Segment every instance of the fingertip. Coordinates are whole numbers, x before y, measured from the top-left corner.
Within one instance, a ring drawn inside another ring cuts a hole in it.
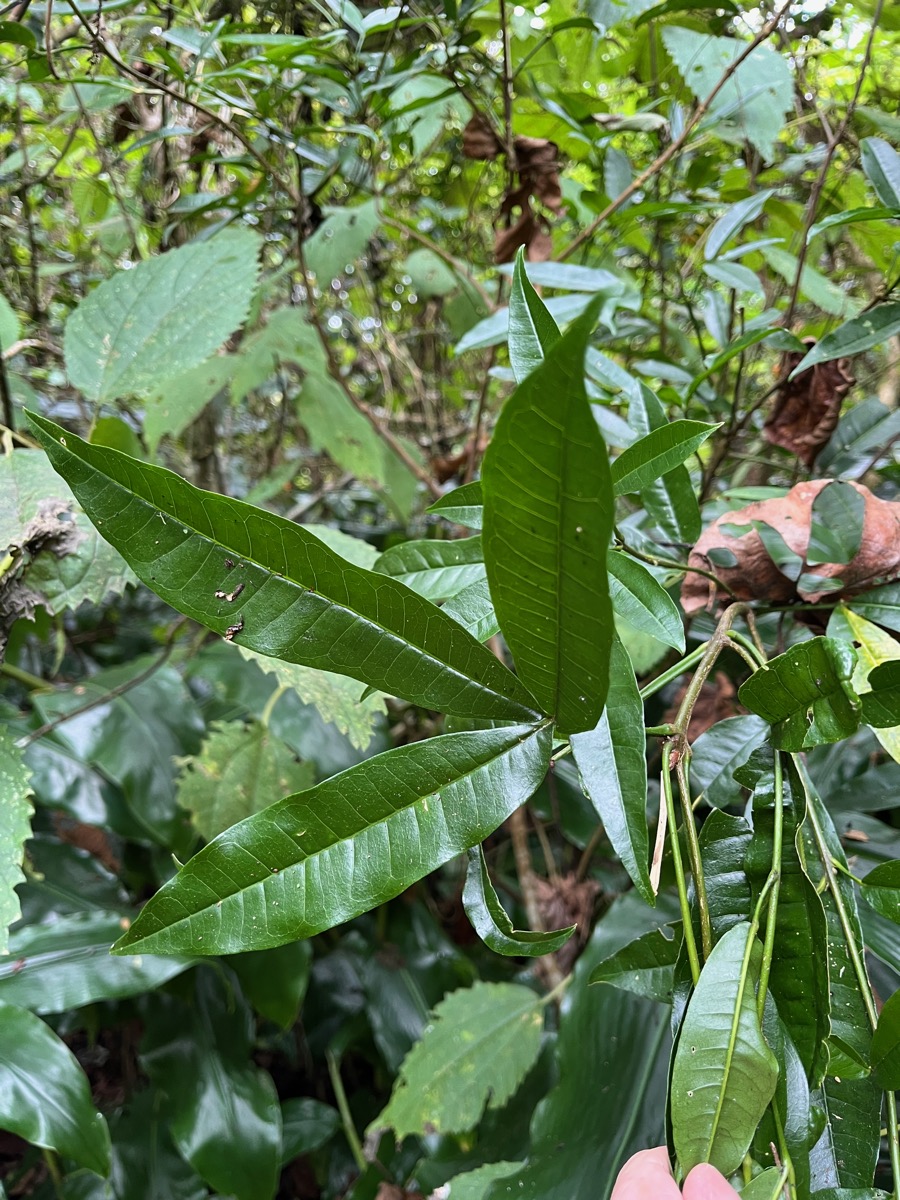
[[[627,1161],[619,1173],[611,1200],[643,1200],[650,1195],[656,1200],[680,1200],[678,1190],[672,1177],[668,1155],[665,1146],[638,1152]]]
[[[692,1169],[685,1181],[683,1191],[683,1200],[735,1200],[738,1194],[717,1169],[708,1164],[699,1164]]]

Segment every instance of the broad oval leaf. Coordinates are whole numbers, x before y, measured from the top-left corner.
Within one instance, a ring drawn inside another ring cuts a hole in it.
[[[437,867],[482,840],[533,793],[547,770],[550,746],[550,728],[514,727],[474,733],[451,734],[397,748],[343,772],[305,792],[288,797],[226,831],[197,854],[149,902],[115,948],[115,952],[219,954],[266,948],[319,933],[389,900]]]
[[[624,450],[612,464],[612,476],[615,495],[641,491],[681,464],[702,445],[719,426],[691,420],[677,420],[652,431]]]
[[[626,620],[635,628],[683,653],[685,648],[684,630],[682,620],[674,601],[648,570],[634,559],[619,551],[611,551],[607,560],[611,601],[616,614]]]
[[[475,537],[447,540],[425,539],[413,540],[395,545],[382,554],[375,564],[373,570],[399,580],[416,593],[432,601],[444,600],[455,595],[466,587],[484,577],[484,560],[480,535]]]
[[[484,461],[483,482],[485,500],[484,549],[491,594],[503,632],[524,681],[565,733],[577,733],[595,726],[606,699],[613,620],[608,591],[606,560],[614,519],[608,457],[584,389],[584,357],[595,316],[594,307],[552,347],[543,363],[519,386],[503,407]]]
[[[515,930],[492,885],[482,847],[469,848],[466,880],[463,892],[463,904],[466,914],[476,933],[491,950],[500,955],[534,957],[555,952],[562,947],[575,931],[576,925],[553,931]]]
[[[83,507],[105,538],[121,551],[143,581],[164,599],[195,620],[259,653],[357,678],[385,692],[452,715],[518,720],[534,719],[536,707],[521,682],[452,619],[400,583],[351,564],[298,525],[238,501],[199,490],[175,474],[85,442],[43,418],[29,417],[57,470],[66,477]]]
[[[157,389],[162,374],[175,376],[205,361],[246,318],[257,281],[260,237],[249,228],[234,226],[207,241],[191,243],[112,275],[85,298],[66,323],[64,343],[66,367],[72,384],[93,401],[105,401]]]
[[[25,1009],[0,1001],[0,1128],[17,1134],[34,1145],[54,1151],[101,1175],[108,1174],[110,1162],[110,1138],[105,1120],[94,1108],[87,1078],[77,1060],[62,1040],[42,1020]]]
[[[793,379],[815,365],[841,357],[851,357],[886,341],[900,331],[900,302],[889,302],[880,305],[847,321],[818,341],[792,372],[789,378]]]
[[[505,1104],[533,1065],[539,1053],[543,1029],[543,1008],[540,997],[533,990],[514,984],[476,982],[472,987],[454,991],[435,1008],[433,1021],[405,1059],[388,1106],[369,1129],[393,1129],[399,1141],[410,1134],[465,1133],[476,1125],[486,1106],[494,1110]]]
[[[817,637],[796,645],[753,674],[739,689],[739,699],[747,708],[761,716],[773,726],[773,743],[777,749],[798,752],[816,745],[839,741],[858,729],[860,702],[850,683],[856,663],[856,654],[852,647],[834,638]]]
[[[607,705],[594,729],[571,737],[571,746],[583,787],[603,823],[606,835],[644,900],[652,906],[656,901],[649,875],[649,836],[647,818],[647,771],[643,708],[631,662],[619,638],[614,637],[610,662],[610,685]]]
[[[509,348],[510,360],[517,384],[521,382],[542,363],[547,352],[560,338],[559,327],[532,285],[526,273],[524,263],[524,249],[520,248],[516,256],[509,306]]]
[[[778,1073],[776,1058],[764,1040],[758,1016],[756,993],[762,957],[762,945],[752,936],[751,924],[743,922],[727,932],[712,950],[687,1009],[674,1059],[671,1086],[671,1114],[675,1151],[685,1174],[698,1163],[709,1162],[727,1176],[738,1170],[775,1090]]]

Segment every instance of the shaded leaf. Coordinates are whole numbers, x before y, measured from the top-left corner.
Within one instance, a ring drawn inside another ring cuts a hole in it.
[[[833,482],[821,490],[812,501],[810,536],[806,554],[806,564],[813,565],[829,563],[848,565],[859,553],[862,538],[865,509],[865,497],[848,483]]]
[[[664,929],[655,929],[645,934],[600,962],[591,973],[589,983],[607,983],[640,996],[664,1003],[671,1003],[674,982],[674,968],[679,955],[681,940],[679,936],[669,937]]]
[[[487,578],[472,583],[454,596],[442,606],[444,612],[458,622],[474,637],[483,642],[499,633],[499,625],[490,594]]]
[[[650,516],[669,540],[689,546],[701,535],[701,520],[699,507],[687,467],[680,464],[640,488],[640,497]],[[628,415],[628,423],[639,435],[644,436],[667,425],[668,418],[657,396],[642,383],[630,400]]]
[[[481,536],[448,540],[427,539],[404,542],[391,547],[378,558],[373,569],[378,573],[397,579],[418,594],[432,601],[445,600],[483,578],[485,570]]]
[[[8,929],[20,916],[19,900],[15,888],[25,880],[22,870],[25,843],[31,835],[31,772],[22,759],[22,754],[9,731],[0,729],[0,956],[9,953]]]
[[[176,376],[205,361],[246,318],[258,276],[259,235],[246,227],[232,226],[210,239],[194,242],[141,262],[130,270],[120,270],[89,293],[66,322],[64,345],[66,366],[71,383],[93,401],[106,401],[150,391],[158,387],[161,374]]]
[[[340,1113],[331,1106],[309,1097],[287,1099],[282,1105],[282,1149],[281,1160],[284,1165],[301,1155],[307,1154],[325,1144],[341,1126]]]
[[[484,550],[491,595],[503,631],[523,679],[567,734],[593,727],[602,711],[608,685],[608,667],[613,625],[606,570],[606,554],[614,519],[608,457],[584,390],[584,353],[595,320],[592,311],[575,324],[512,395],[502,410],[484,461],[483,482],[485,501]]]
[[[755,715],[740,715],[719,721],[699,736],[692,746],[691,772],[690,777],[693,790],[712,807],[725,808],[740,801],[742,787],[734,778],[734,772],[746,762],[750,755],[767,737],[769,726],[762,718]]]
[[[900,990],[887,1000],[879,1016],[878,1024],[873,1035],[871,1050],[871,1061],[877,1083],[886,1090],[897,1090],[900,1086]]]
[[[862,712],[862,720],[875,728],[900,727],[900,661],[895,660],[881,663],[870,672],[868,680],[872,690],[861,694]]]
[[[685,646],[682,620],[674,601],[646,568],[628,555],[618,551],[608,553],[607,563],[609,574],[610,595],[615,613],[626,620],[636,629],[683,653]]]
[[[259,1014],[276,1023],[286,1030],[290,1029],[297,1020],[309,981],[312,956],[311,944],[307,941],[294,941],[273,949],[245,952],[230,957],[229,963],[240,981],[242,990],[248,1001]]]
[[[756,991],[762,957],[762,945],[753,938],[751,925],[741,922],[722,937],[708,958],[687,1008],[673,1062],[670,1106],[675,1149],[682,1169],[687,1172],[700,1162],[709,1162],[727,1176],[738,1169],[775,1090],[778,1072],[776,1060],[763,1037],[757,1013]]]
[[[445,735],[398,748],[357,765],[299,795],[288,797],[227,831],[199,852],[156,894],[115,948],[117,952],[188,952],[216,954],[271,947],[330,928],[386,901],[449,859],[481,841],[534,792],[547,769],[550,730],[515,727],[477,733]]]
[[[649,874],[649,837],[647,821],[647,771],[643,708],[630,658],[618,638],[614,636],[610,661],[610,684],[607,704],[595,728],[572,736],[571,745],[583,788],[603,823],[606,835],[644,900],[649,904],[656,904]]]
[[[477,480],[457,488],[447,493],[426,510],[430,513],[436,513],[453,523],[480,530],[483,522],[483,494],[481,481]]]
[[[538,1057],[543,1029],[543,1008],[539,996],[529,989],[513,984],[477,982],[470,988],[453,992],[436,1007],[432,1023],[404,1060],[388,1106],[372,1125],[376,1129],[392,1128],[399,1140],[413,1133],[463,1133],[475,1127],[485,1108],[499,1108],[510,1098]]]
[[[101,1175],[109,1173],[110,1141],[105,1120],[94,1108],[87,1078],[71,1051],[49,1026],[24,1008],[0,1002],[0,1128],[20,1136],[32,1144],[52,1150]]]
[[[869,872],[862,881],[860,890],[863,897],[872,909],[896,924],[900,924],[900,861],[891,861],[879,865]]]
[[[468,850],[468,866],[462,900],[466,914],[476,933],[489,948],[498,954],[515,956],[536,957],[558,951],[575,931],[576,926],[549,932],[515,930],[494,889],[481,846]]]
[[[861,159],[863,170],[882,204],[894,210],[900,209],[900,156],[890,144],[881,138],[869,137],[861,141]]]
[[[620,495],[640,491],[685,461],[720,426],[689,420],[676,420],[654,430],[624,450],[612,464],[612,477],[615,494]]]
[[[143,430],[150,452],[154,453],[165,435],[175,436],[181,434],[229,382],[237,368],[238,362],[235,357],[222,355],[213,357],[186,371],[157,383],[144,398]]]
[[[230,631],[245,647],[278,658],[355,677],[384,691],[453,715],[515,718],[533,714],[524,688],[498,660],[449,618],[400,584],[351,565],[298,525],[225,497],[200,491],[176,475],[86,443],[44,419],[30,417],[58,470],[73,477],[79,499],[104,535],[122,550],[151,588],[188,615],[224,635]]]

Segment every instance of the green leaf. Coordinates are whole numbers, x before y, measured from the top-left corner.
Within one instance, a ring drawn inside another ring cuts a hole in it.
[[[21,332],[19,318],[9,302],[4,296],[0,293],[0,352],[8,350],[12,345],[20,340]]]
[[[239,979],[244,996],[258,1013],[288,1030],[296,1023],[309,981],[312,955],[311,943],[307,941],[295,941],[272,949],[236,954],[229,959],[229,964]],[[134,961],[130,958],[121,961]]]
[[[796,752],[813,746],[842,740],[858,728],[860,702],[850,683],[856,663],[856,652],[846,643],[831,638],[817,637],[796,645],[753,674],[739,689],[739,699],[747,708],[761,716],[773,726],[773,743],[776,748]]]
[[[758,274],[741,264],[723,261],[704,264],[703,269],[705,275],[733,290],[747,292],[762,299],[765,295]]]
[[[454,856],[480,842],[533,793],[546,772],[550,746],[549,729],[513,728],[447,735],[397,748],[352,768],[297,796],[290,796],[227,831],[199,852],[154,896],[115,948],[116,952],[160,952],[229,953],[271,947],[331,928],[388,900]]]
[[[761,252],[768,265],[791,287],[799,271],[800,279],[800,293],[824,312],[837,317],[853,317],[863,306],[859,300],[850,296],[836,283],[810,266],[808,262],[801,265],[797,256],[777,245],[761,246]]]
[[[333,279],[343,275],[346,267],[362,255],[380,225],[380,219],[374,199],[355,206],[332,206],[325,209],[327,218],[304,244],[304,255],[308,269],[315,273],[319,285],[323,291],[327,290]]]
[[[900,156],[892,146],[881,138],[869,137],[861,141],[861,159],[863,170],[882,204],[894,210],[900,209]]]
[[[707,262],[717,258],[720,253],[737,233],[761,214],[768,200],[775,192],[771,189],[766,189],[749,196],[731,205],[709,230],[704,247],[704,257]]]
[[[704,369],[693,377],[684,395],[685,403],[689,400],[705,380],[716,374],[728,363],[754,345],[765,340],[770,339],[777,342],[785,337],[785,331],[763,328],[748,331],[730,343],[719,353],[705,360],[707,364]],[[788,334],[787,337],[790,345],[803,349],[803,343]]]
[[[589,943],[576,963],[574,975],[562,1001],[556,1047],[559,1079],[535,1111],[531,1126],[527,1163],[514,1176],[494,1182],[484,1200],[589,1200],[609,1197],[619,1170],[629,1155],[665,1140],[660,1099],[665,1093],[668,1055],[667,1016],[660,1006],[610,987],[588,988],[588,978],[597,963],[658,923],[658,917],[633,893],[617,901],[598,924]]]
[[[141,1048],[141,1066],[165,1098],[169,1127],[180,1153],[215,1191],[242,1200],[273,1200],[276,1191],[281,1145],[281,1112],[272,1078],[254,1065],[250,1056],[254,1031],[250,1010],[213,971],[205,968],[194,973],[195,993],[188,1004],[160,995],[145,1019],[146,1030]]]
[[[38,416],[30,418],[57,469],[72,479],[79,502],[107,539],[119,548],[149,586],[186,615],[260,653],[357,678],[385,692],[452,715],[531,720],[535,707],[523,685],[490,653],[447,616],[397,582],[351,565],[298,525],[217,494],[200,491],[176,475],[89,444]]]
[[[675,603],[650,572],[636,560],[619,551],[608,553],[609,589],[614,611],[637,629],[683,653],[685,648],[683,623]]]
[[[454,1200],[485,1200],[488,1189],[493,1181],[500,1180],[520,1169],[523,1163],[502,1160],[495,1163],[487,1163],[473,1170],[455,1176],[447,1183]]]
[[[649,482],[640,491],[640,497],[650,516],[667,539],[690,547],[698,540],[701,530],[701,518],[698,503],[687,468],[682,463]],[[669,424],[668,418],[657,396],[642,384],[629,403],[628,419],[630,426],[639,434],[644,436]]]
[[[178,804],[191,814],[193,825],[205,840],[210,841],[220,833],[285,796],[311,787],[315,773],[309,764],[298,763],[293,751],[259,722],[214,722],[210,727],[199,754],[183,761],[178,790]]]
[[[697,30],[667,25],[662,29],[662,40],[687,86],[697,99],[705,101],[714,88],[719,88],[710,110],[710,119],[733,125],[735,135],[750,142],[767,161],[773,157],[777,138],[793,103],[793,80],[787,61],[767,46],[756,47],[731,73],[736,59],[747,51],[746,42],[735,38],[710,36],[708,30]]]
[[[862,707],[862,718],[864,722],[876,728],[897,727],[900,723],[900,660],[885,661],[872,669],[867,680],[872,689],[860,696]]]
[[[829,229],[859,223],[889,219],[895,219],[900,217],[900,210],[896,207],[876,207],[866,206],[835,213],[815,223],[809,230],[808,241]]]
[[[526,377],[543,362],[551,347],[559,341],[560,331],[554,319],[530,282],[525,270],[524,247],[517,251],[509,303],[509,348],[510,360],[517,384],[521,384]]]
[[[287,1164],[297,1157],[307,1154],[325,1144],[341,1126],[340,1113],[334,1108],[310,1097],[288,1099],[282,1105],[282,1164]]]
[[[373,569],[377,572],[399,580],[418,594],[432,601],[444,600],[457,594],[466,587],[483,579],[485,570],[481,536],[449,540],[423,539],[400,543],[390,548],[379,557]]]
[[[705,820],[700,832],[700,844],[714,944],[737,924],[748,919],[751,909],[751,896],[750,885],[744,870],[746,855],[752,836],[751,827],[745,819],[715,809]]]
[[[502,906],[492,884],[481,846],[469,848],[467,873],[462,899],[466,914],[474,930],[485,944],[496,953],[509,956],[537,957],[557,951],[567,942],[576,929],[576,925],[554,931],[523,931],[514,929],[508,915]]]
[[[499,627],[486,578],[474,582],[459,592],[442,606],[444,612],[458,622],[474,637],[483,642],[499,633]]]
[[[154,957],[119,959],[109,955],[109,948],[128,926],[129,919],[120,913],[95,911],[58,915],[48,924],[27,924],[16,930],[10,938],[9,957],[0,960],[0,1001],[21,1006],[39,1014],[61,1013],[100,1001],[115,1000],[146,993],[186,970],[194,961],[185,957]]]
[[[484,550],[490,589],[499,621],[523,679],[535,693],[546,712],[554,714],[563,732],[576,733],[595,725],[606,698],[613,621],[608,592],[606,553],[612,533],[614,515],[607,452],[589,406],[584,386],[584,355],[595,317],[593,308],[553,346],[544,362],[513,393],[500,414],[482,469],[485,501]]]
[[[622,452],[612,465],[612,476],[615,494],[620,495],[641,491],[682,463],[696,451],[719,426],[691,420],[676,420],[649,433]]]
[[[741,1193],[741,1200],[780,1200],[783,1194],[782,1177],[782,1171],[776,1167],[771,1167],[754,1177],[752,1181],[744,1187]]]
[[[873,1194],[871,1186],[879,1154],[881,1115],[883,1094],[872,1078],[851,1079],[828,1076],[820,1091],[812,1094],[811,1101],[825,1113],[825,1127],[822,1136],[810,1153],[813,1194],[818,1198],[828,1195],[827,1187],[833,1187],[836,1200],[870,1200]]]
[[[861,545],[865,510],[865,498],[855,487],[847,483],[831,482],[816,494],[812,504],[810,533],[805,562],[810,566],[828,563],[849,564],[856,556]]]
[[[131,1092],[125,1105],[112,1119],[113,1158],[110,1176],[112,1191],[117,1200],[206,1200],[208,1189],[199,1176],[178,1152],[169,1131],[167,1106],[160,1104],[160,1094],[150,1087]]]
[[[167,435],[176,436],[182,433],[200,414],[219,392],[227,386],[235,371],[238,360],[233,356],[220,355],[213,357],[177,375],[168,377],[148,391],[144,399],[143,431],[149,451],[154,454],[162,438]]]
[[[688,1005],[673,1062],[671,1089],[671,1115],[675,1150],[682,1170],[686,1173],[699,1163],[709,1162],[727,1176],[738,1170],[775,1090],[778,1072],[777,1061],[763,1038],[758,1016],[756,994],[762,957],[762,946],[752,935],[751,924],[743,922],[730,929],[714,947]]]
[[[877,1083],[885,1090],[897,1090],[900,1086],[900,991],[896,991],[886,1002],[879,1016],[878,1023],[873,1036],[871,1051],[871,1061]]]
[[[25,843],[31,835],[31,772],[22,759],[22,755],[9,731],[0,729],[0,955],[9,953],[8,929],[20,916],[19,900],[15,888],[26,879],[21,869]]]
[[[128,271],[118,271],[87,296],[66,322],[64,344],[66,366],[71,383],[93,401],[106,401],[155,390],[161,378],[176,376],[204,362],[246,318],[257,281],[260,235],[245,227],[232,226],[207,241],[194,242],[144,261]]]
[[[255,663],[264,672],[274,674],[279,684],[293,690],[304,703],[313,705],[325,721],[334,725],[358,750],[366,750],[372,741],[376,725],[385,714],[385,694],[375,689],[362,698],[360,684],[351,678],[258,654],[239,645],[238,650],[244,658]]]
[[[485,1109],[501,1108],[517,1088],[538,1057],[543,1029],[543,1007],[538,994],[517,984],[476,982],[471,988],[454,991],[437,1006],[431,1023],[404,1061],[388,1105],[370,1129],[393,1129],[399,1140],[411,1134],[439,1133],[443,1134],[464,1133],[475,1127]]]
[[[483,521],[483,498],[481,481],[477,480],[459,487],[447,493],[425,511],[432,513],[436,513],[450,522],[480,531]]]
[[[613,640],[610,664],[610,684],[607,704],[594,730],[571,736],[571,746],[584,790],[604,825],[606,835],[644,900],[652,906],[656,901],[649,875],[649,837],[647,821],[647,771],[643,708],[630,658],[616,636]]]
[[[590,984],[605,983],[640,996],[667,1004],[671,1003],[674,983],[674,968],[679,955],[681,938],[668,936],[665,930],[660,928],[645,934],[600,962],[594,969],[589,980]]]
[[[863,897],[872,909],[896,924],[900,924],[900,861],[893,861],[879,864],[862,879],[860,891]]]
[[[900,331],[900,302],[889,302],[881,304],[870,310],[847,321],[818,341],[801,361],[791,374],[791,379],[818,364],[842,357],[851,357],[886,342]]]
[[[700,735],[692,746],[690,779],[695,794],[702,797],[710,807],[723,808],[739,803],[743,787],[734,779],[734,772],[746,762],[750,755],[765,739],[768,733],[768,724],[756,715],[742,715],[721,720]]]
[[[870,623],[876,623],[900,634],[900,583],[893,583],[874,588],[852,599],[852,612]]]
[[[33,1144],[56,1152],[101,1175],[109,1173],[110,1141],[105,1119],[94,1109],[87,1077],[68,1047],[45,1023],[24,1008],[0,1002],[0,1128],[16,1134]]]

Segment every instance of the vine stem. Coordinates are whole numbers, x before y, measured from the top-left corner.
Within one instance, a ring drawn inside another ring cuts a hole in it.
[[[682,914],[684,937],[694,986],[699,982],[701,969],[694,933],[686,880],[678,835],[671,775],[671,758],[674,748],[673,742],[668,742],[663,749],[661,779],[661,788],[664,796],[679,902]]]
[[[783,852],[783,766],[780,752],[776,750],[774,760],[774,816],[772,861],[770,877],[771,889],[769,893],[765,935],[757,999],[758,1017],[762,1023],[769,979],[773,960],[781,877],[781,868]]]
[[[352,1156],[361,1174],[365,1174],[369,1165],[366,1161],[361,1143],[353,1121],[340,1073],[338,1056],[331,1049],[325,1053],[329,1075],[342,1122],[343,1131],[351,1151]]]

